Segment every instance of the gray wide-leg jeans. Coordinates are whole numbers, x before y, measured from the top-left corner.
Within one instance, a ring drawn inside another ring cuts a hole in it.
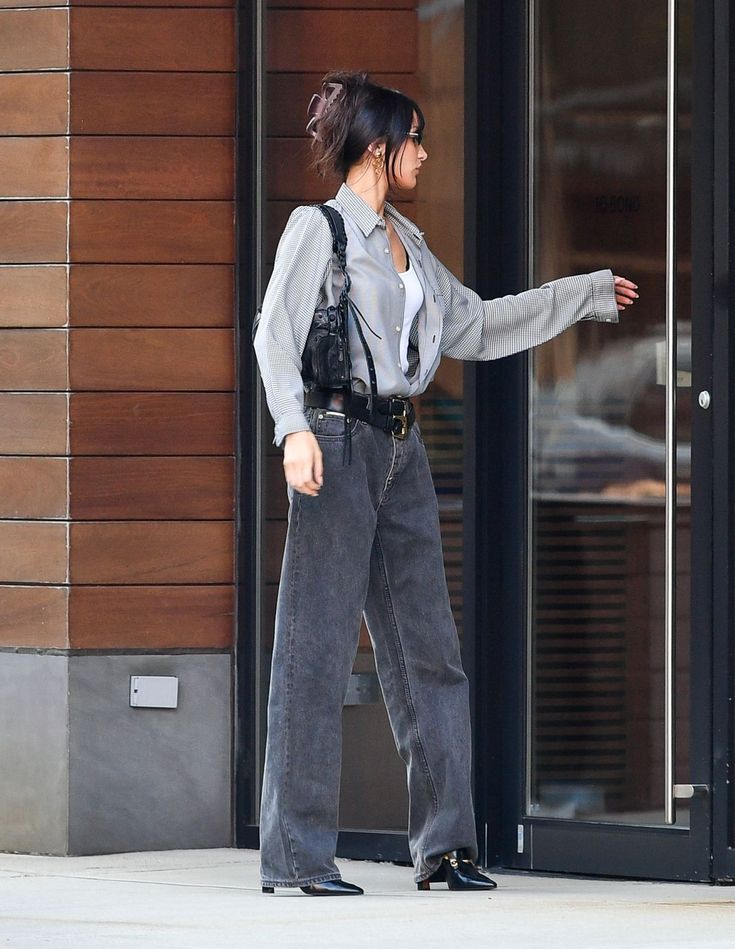
[[[372,641],[378,675],[398,750],[407,767],[409,799],[409,845],[417,882],[431,875],[444,852],[465,846],[475,860],[478,855],[471,787],[471,741],[467,678],[462,668],[458,638],[451,611],[444,570],[436,494],[417,424],[403,441],[361,421],[352,420],[352,464],[343,465],[344,418],[314,408],[307,411],[324,456],[324,483],[318,498],[289,490],[289,523],[278,597],[268,712],[268,730],[260,816],[261,877],[264,885],[295,886],[341,878],[334,860],[337,841],[343,706],[356,652],[363,611]]]

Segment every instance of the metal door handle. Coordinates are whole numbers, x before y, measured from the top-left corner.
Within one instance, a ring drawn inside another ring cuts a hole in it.
[[[673,787],[673,797],[679,799],[690,799],[697,795],[704,795],[709,793],[709,786],[705,784],[675,784]]]

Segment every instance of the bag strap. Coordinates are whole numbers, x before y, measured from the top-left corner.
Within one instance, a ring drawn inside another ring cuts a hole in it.
[[[344,279],[343,285],[340,295],[339,304],[345,314],[347,306],[347,297],[351,284],[346,268],[346,259],[347,237],[343,219],[340,213],[329,205],[319,204],[319,208],[328,221],[332,236],[332,252],[337,258],[340,269]]]
[[[356,305],[349,299],[348,295],[351,284],[346,268],[346,256],[347,238],[343,219],[340,213],[330,205],[320,204],[319,208],[328,220],[332,234],[333,242],[333,252],[337,257],[344,281],[340,296],[339,304],[345,314],[352,312],[358,334],[364,351],[368,369],[371,393],[370,405],[371,421],[374,417],[374,407],[377,396],[377,377],[373,358],[358,317],[355,315]]]

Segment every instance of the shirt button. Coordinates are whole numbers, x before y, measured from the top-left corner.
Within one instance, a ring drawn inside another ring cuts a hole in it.
[[[400,326],[396,326],[395,329],[396,332],[400,332]]]
[[[399,289],[403,289],[403,284],[401,283],[399,283],[398,286]]]
[[[385,247],[387,248],[384,248],[384,252],[385,254],[389,254],[389,248]]]

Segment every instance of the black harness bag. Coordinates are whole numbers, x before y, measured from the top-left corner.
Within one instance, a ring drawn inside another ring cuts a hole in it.
[[[347,239],[343,220],[339,212],[327,205],[318,205],[329,223],[333,241],[333,254],[337,259],[343,278],[343,283],[337,304],[315,310],[312,322],[302,356],[302,377],[307,390],[313,388],[340,389],[350,387],[352,380],[348,330],[349,304],[348,297],[350,281],[346,268],[346,255]]]
[[[316,390],[344,390],[352,394],[352,368],[350,356],[348,323],[351,310],[367,362],[371,394],[369,398],[369,420],[374,423],[377,394],[377,377],[373,359],[359,319],[361,315],[349,297],[351,283],[346,267],[347,238],[343,218],[337,210],[328,205],[317,205],[328,221],[332,237],[332,253],[336,256],[343,280],[337,304],[319,308],[315,310],[302,355],[302,379],[307,393]],[[351,461],[351,438],[347,413],[345,417],[346,451]],[[252,328],[253,340],[257,331],[262,308],[257,309]]]

